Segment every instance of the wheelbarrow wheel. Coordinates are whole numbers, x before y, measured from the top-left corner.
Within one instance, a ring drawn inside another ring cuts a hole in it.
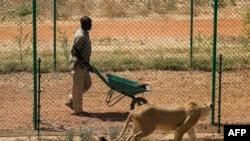
[[[133,98],[132,103],[131,101],[130,109],[133,110],[136,106],[140,106],[140,105],[148,103],[146,99],[141,97],[136,97],[138,98]]]

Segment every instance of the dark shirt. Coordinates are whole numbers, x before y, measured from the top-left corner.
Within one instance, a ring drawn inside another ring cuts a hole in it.
[[[91,54],[91,44],[89,36],[88,31],[86,31],[80,28],[80,29],[77,30],[74,36],[74,39],[72,45],[71,54],[73,58],[74,56],[78,59],[75,62],[73,69],[74,68],[82,68],[82,69],[86,67],[86,63],[89,63]]]

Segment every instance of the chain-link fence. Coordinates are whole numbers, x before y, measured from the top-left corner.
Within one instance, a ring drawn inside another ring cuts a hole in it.
[[[106,77],[105,73],[111,73],[144,84],[149,84],[151,91],[137,95],[144,98],[150,103],[160,105],[174,105],[190,101],[207,102],[211,101],[212,66],[215,40],[217,45],[216,56],[223,55],[222,67],[223,71],[222,80],[221,123],[249,123],[250,115],[248,111],[250,95],[249,97],[250,53],[249,39],[250,33],[250,0],[220,0],[218,4],[217,27],[215,25],[214,3],[207,0],[188,1],[160,0],[105,0],[95,1],[59,0],[55,4],[53,0],[36,1],[36,8],[37,13],[36,22],[36,49],[32,41],[33,26],[32,21],[32,4],[30,0],[13,1],[1,0],[0,15],[1,20],[0,29],[0,73],[0,131],[1,135],[16,133],[21,133],[25,134],[34,128],[34,91],[33,62],[34,54],[41,59],[41,101],[41,129],[45,132],[63,131],[73,129],[82,133],[82,129],[92,129],[97,134],[105,132],[111,136],[117,133],[116,128],[121,127],[130,110],[131,98],[119,92],[114,92],[111,100],[107,103],[109,88],[96,74],[91,74],[93,84],[91,88],[83,97],[83,109],[90,113],[91,117],[80,117],[72,115],[72,110],[68,109],[65,105],[71,92],[72,82],[71,74],[68,69],[71,44],[75,32],[80,26],[79,20],[82,15],[89,15],[93,21],[93,26],[90,35],[92,46],[91,64]],[[218,88],[218,75],[216,75],[216,102]],[[215,122],[217,122],[218,109],[216,103],[215,114]],[[203,132],[217,132],[214,129]],[[52,12],[56,6],[56,15]],[[209,127],[209,118],[205,123]],[[218,37],[214,40],[216,30]],[[217,56],[217,65],[219,60]]]

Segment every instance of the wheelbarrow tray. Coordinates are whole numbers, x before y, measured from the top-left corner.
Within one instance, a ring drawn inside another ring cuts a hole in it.
[[[119,76],[108,73],[106,75],[108,80],[109,86],[113,89],[123,94],[131,97],[135,95],[143,92],[148,91],[148,87],[147,89],[146,84],[141,84],[137,82],[130,80],[124,78]]]
[[[104,78],[103,76],[97,69],[93,68],[93,72],[109,87],[113,90],[114,90],[123,94],[130,97],[134,97],[134,95],[150,90],[149,86],[146,84],[141,84],[135,81],[124,78],[113,74],[107,73],[106,76],[108,78]]]

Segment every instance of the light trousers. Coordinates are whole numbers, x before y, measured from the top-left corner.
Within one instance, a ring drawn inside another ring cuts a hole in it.
[[[92,84],[91,77],[90,78],[90,73],[85,69],[74,69],[72,72],[73,82],[72,93],[73,109],[75,113],[78,113],[84,111],[82,110],[83,98],[83,93],[84,93],[89,90]]]

